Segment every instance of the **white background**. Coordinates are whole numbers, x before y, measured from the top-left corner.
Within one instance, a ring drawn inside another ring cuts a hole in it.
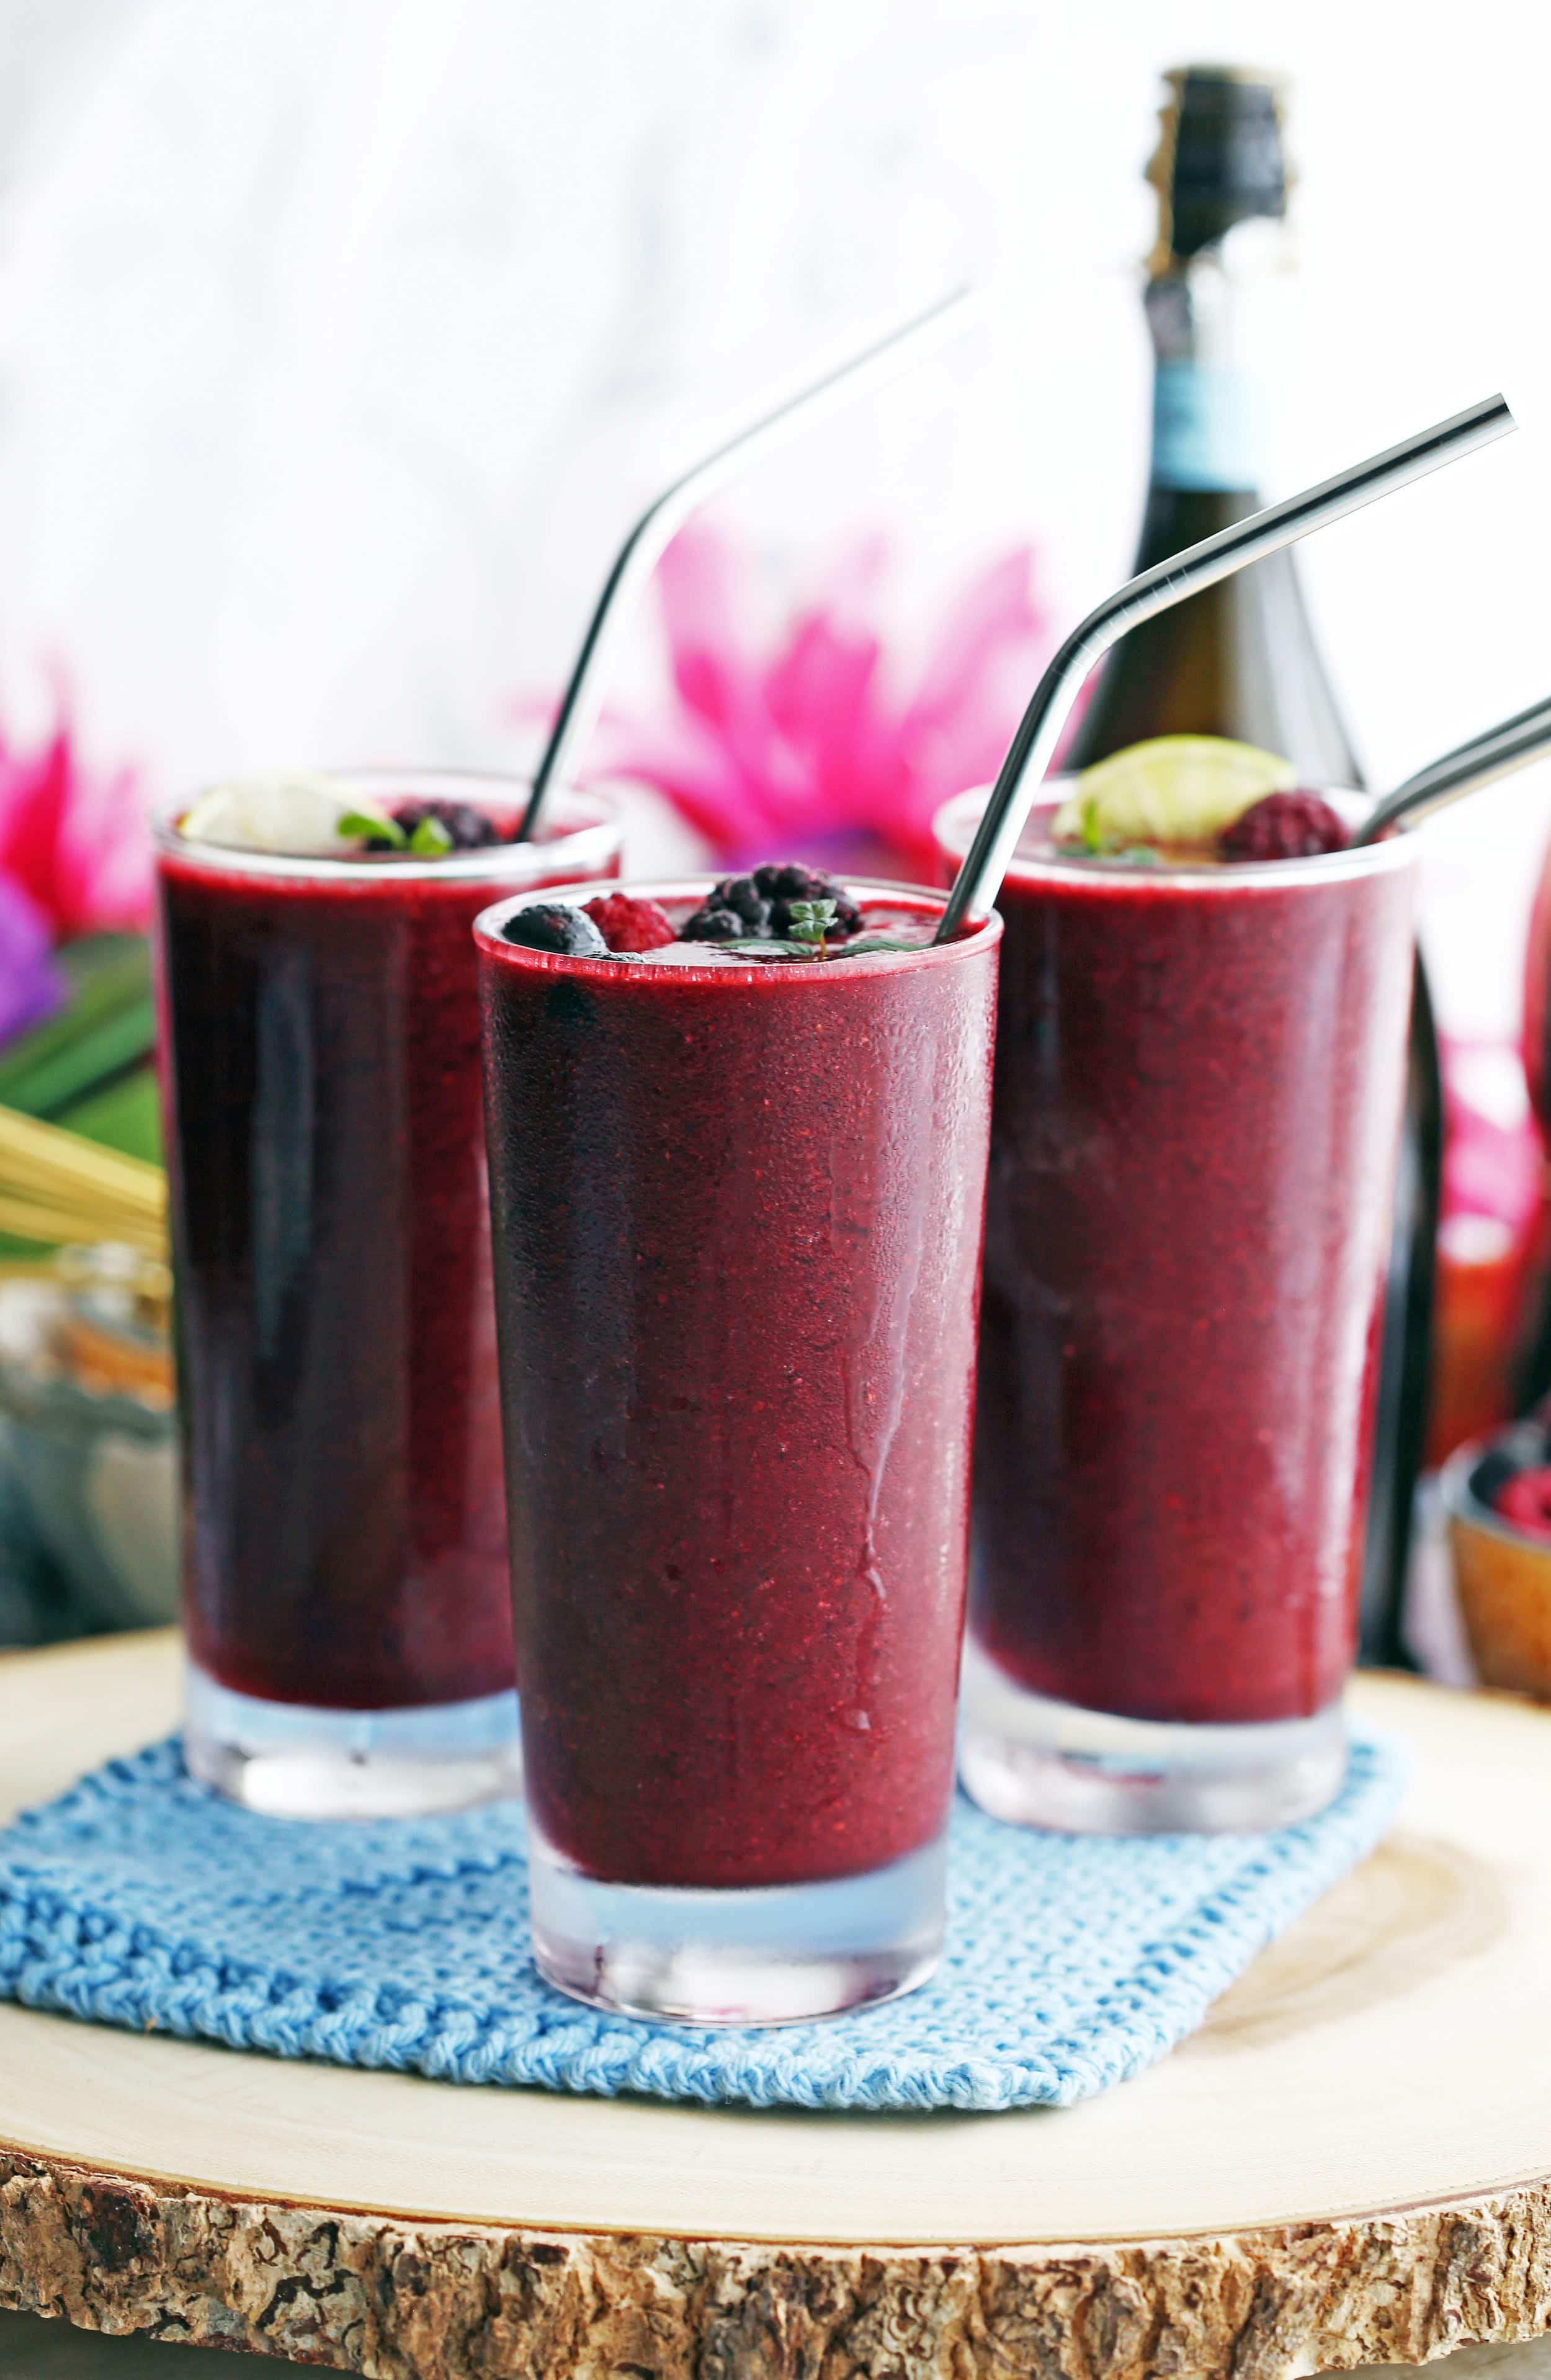
[[[893,622],[907,654],[975,561],[1031,536],[1062,625],[1126,569],[1144,477],[1148,367],[1137,301],[1160,67],[1194,55],[1282,67],[1291,74],[1299,273],[1279,382],[1270,493],[1319,475],[1504,382],[1535,415],[1545,286],[1547,18],[1510,0],[1403,10],[1379,0],[0,0],[0,699],[9,720],[42,717],[50,663],[66,664],[95,752],[141,758],[156,789],[269,762],[428,759],[495,764],[518,755],[515,698],[553,689],[610,551],[635,507],[705,444],[967,272],[995,283],[992,327],[773,465],[723,506],[775,607],[813,592],[851,535],[881,526],[894,546]],[[1386,781],[1551,687],[1546,468],[1530,431],[1316,540],[1303,565],[1320,633],[1372,779]],[[1463,1030],[1498,1030],[1512,1014],[1524,909],[1551,797],[1538,771],[1435,829],[1428,911],[1448,1019]],[[649,612],[624,660],[624,690],[649,708],[661,671]]]

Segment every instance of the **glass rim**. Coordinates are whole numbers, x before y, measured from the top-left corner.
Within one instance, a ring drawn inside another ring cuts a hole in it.
[[[506,941],[499,929],[506,917],[543,898],[547,890],[574,906],[610,892],[654,901],[701,900],[720,878],[709,873],[648,880],[604,879],[548,888],[535,887],[491,904],[472,920],[477,948],[497,961],[593,979],[692,983],[854,980],[915,970],[924,964],[955,963],[969,953],[996,948],[1002,933],[1002,917],[994,908],[951,942],[926,944],[911,950],[873,953],[866,969],[822,964],[773,965],[757,962],[621,965],[619,958],[545,952]],[[838,879],[849,893],[894,895],[940,915],[948,899],[945,890],[897,880],[844,876]]]
[[[177,822],[209,789],[172,797],[156,806],[150,822],[154,853],[211,872],[296,880],[385,883],[458,881],[511,876],[515,880],[596,837],[601,865],[609,841],[623,832],[624,815],[617,800],[601,786],[555,786],[548,796],[539,840],[487,845],[431,857],[364,856],[262,852],[184,837]],[[487,808],[503,795],[515,807],[526,807],[532,778],[524,772],[436,767],[395,768],[375,765],[303,771],[309,781],[345,787],[368,801],[375,797],[450,798]],[[566,818],[574,805],[589,806],[595,813],[558,834],[544,832]],[[262,785],[282,776],[273,771],[222,782]]]
[[[1399,871],[1415,864],[1420,853],[1416,836],[1400,834],[1367,846],[1294,859],[1242,861],[1141,868],[1107,868],[1085,858],[1015,854],[1007,869],[1007,880],[1085,884],[1126,893],[1140,888],[1185,892],[1242,890],[1258,885],[1267,890],[1331,883]],[[988,785],[967,788],[940,805],[933,815],[930,831],[944,858],[962,862],[991,788]],[[1375,807],[1375,798],[1346,788],[1312,787],[1354,825]],[[1072,774],[1060,774],[1044,781],[1051,790],[1076,783]],[[969,821],[961,842],[957,839],[961,813]]]

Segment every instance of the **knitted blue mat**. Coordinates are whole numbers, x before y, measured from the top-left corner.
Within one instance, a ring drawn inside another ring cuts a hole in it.
[[[830,2022],[757,2032],[656,2026],[590,2012],[540,1983],[527,1961],[526,1868],[521,1805],[499,1804],[432,1821],[315,1824],[259,1815],[219,1800],[187,1778],[176,1740],[111,1763],[0,1833],[0,1993],[29,2006],[271,2052],[480,2083],[803,2107],[996,2109],[1077,2101],[1140,2070],[1177,2044],[1263,1945],[1375,1845],[1403,1790],[1404,1764],[1391,1744],[1359,1739],[1340,1797],[1318,1818],[1270,1834],[1117,1840],[1029,1833],[999,1825],[960,1799],[953,1817],[949,1949],[936,1979],[908,1998]]]

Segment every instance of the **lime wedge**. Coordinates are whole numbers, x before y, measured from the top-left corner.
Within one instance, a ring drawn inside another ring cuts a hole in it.
[[[1052,829],[1057,841],[1082,841],[1093,851],[1111,851],[1139,844],[1207,846],[1256,800],[1297,784],[1294,765],[1266,751],[1222,737],[1177,735],[1147,740],[1116,753],[1081,773],[1073,793],[1058,809]]]
[[[339,824],[357,807],[323,781],[298,777],[240,783],[216,787],[200,798],[182,818],[178,831],[187,838],[223,847],[298,856],[345,856],[360,845],[361,836],[341,836]]]

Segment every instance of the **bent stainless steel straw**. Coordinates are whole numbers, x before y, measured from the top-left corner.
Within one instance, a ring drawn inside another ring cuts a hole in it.
[[[1518,427],[1500,393],[1214,536],[1130,580],[1093,611],[1066,639],[1045,672],[1022,719],[948,900],[936,940],[950,940],[964,919],[981,917],[992,906],[1079,688],[1096,662],[1129,630],[1223,578]]]
[[[1551,745],[1551,699],[1547,698],[1466,742],[1418,771],[1377,803],[1353,841],[1360,845],[1372,844],[1395,829],[1411,829],[1456,800],[1527,764]]]
[[[840,402],[848,401],[876,381],[885,378],[937,342],[963,331],[979,307],[979,292],[968,285],[954,291],[733,438],[673,483],[636,521],[613,562],[588,624],[545,749],[538,765],[518,840],[530,839],[550,785],[563,778],[595,722],[601,699],[602,667],[613,632],[623,621],[629,600],[644,584],[678,529],[693,511],[739,474]]]

